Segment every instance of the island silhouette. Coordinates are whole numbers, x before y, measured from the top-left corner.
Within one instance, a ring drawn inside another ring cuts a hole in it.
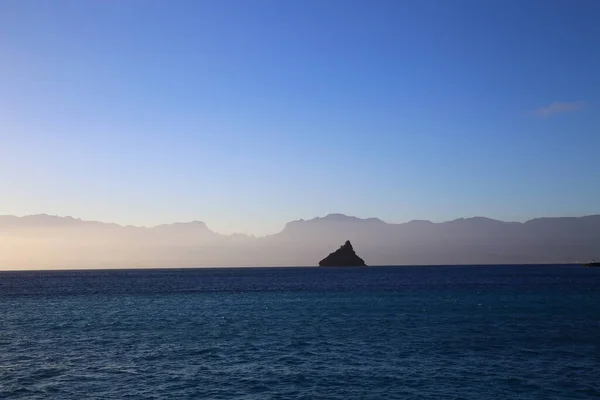
[[[348,239],[339,249],[334,252],[330,254],[319,262],[319,266],[366,266],[365,261],[356,254],[350,241]]]

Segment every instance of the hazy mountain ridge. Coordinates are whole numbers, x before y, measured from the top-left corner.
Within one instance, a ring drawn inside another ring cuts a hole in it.
[[[600,258],[600,215],[578,217],[537,218],[524,222],[505,222],[482,217],[464,218],[438,223],[418,220],[397,224],[388,223],[376,218],[363,219],[339,214],[289,222],[280,233],[258,238],[242,234],[224,235],[214,232],[203,222],[176,223],[147,227],[129,226],[41,214],[23,217],[0,216],[0,269],[38,268],[88,268],[135,267],[316,265],[321,257],[347,240],[351,240],[368,265],[527,263],[558,263],[581,262]]]

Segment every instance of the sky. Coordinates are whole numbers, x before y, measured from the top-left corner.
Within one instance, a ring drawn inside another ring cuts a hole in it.
[[[126,224],[149,225],[199,219],[219,233],[241,232],[260,235],[278,232],[287,221],[336,213],[401,222],[417,219],[440,221],[477,215],[519,221],[542,216],[576,216],[600,213],[600,2],[593,0],[412,1],[282,0],[117,0],[95,1],[63,0],[0,0],[0,214],[22,215],[44,213]]]

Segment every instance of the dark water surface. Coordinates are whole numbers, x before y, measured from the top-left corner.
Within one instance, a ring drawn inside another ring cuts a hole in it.
[[[275,268],[110,271],[0,272],[0,399],[455,399],[600,399],[600,269],[571,266],[479,267]]]

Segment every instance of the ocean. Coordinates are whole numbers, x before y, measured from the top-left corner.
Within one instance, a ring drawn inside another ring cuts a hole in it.
[[[600,269],[571,266],[441,266],[437,267],[298,268],[277,268],[0,272],[0,399],[493,399],[600,399]]]

